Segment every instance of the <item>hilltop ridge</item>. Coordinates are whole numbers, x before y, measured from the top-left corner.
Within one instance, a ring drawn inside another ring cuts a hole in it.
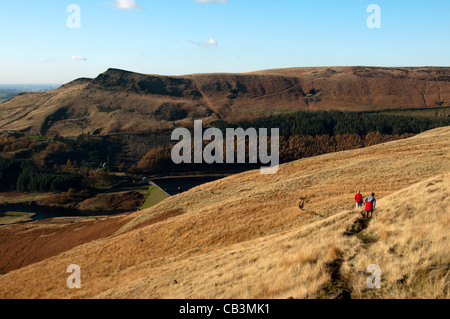
[[[364,111],[389,109],[450,107],[450,67],[389,68],[377,67],[310,67],[267,70],[239,74],[225,73],[173,76],[149,75],[111,68],[93,79],[81,78],[68,83],[53,91],[42,93],[22,94],[0,105],[0,131],[21,132],[44,135],[57,133],[63,136],[75,136],[85,133],[104,135],[114,133],[128,133],[169,129],[179,126],[190,127],[194,119],[202,119],[206,124],[219,120],[233,121],[254,119],[271,115],[306,110],[314,111],[322,110]]]

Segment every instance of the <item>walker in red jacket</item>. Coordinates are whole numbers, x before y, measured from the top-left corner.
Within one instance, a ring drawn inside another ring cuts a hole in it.
[[[375,194],[373,192],[371,195],[366,197],[364,201],[365,205],[365,213],[367,218],[369,217],[369,213],[371,218],[373,214],[373,209],[375,208],[376,204]]]
[[[361,207],[362,207],[363,203],[363,198],[360,192],[361,191],[357,191],[356,196],[355,194],[356,208],[357,209]]]

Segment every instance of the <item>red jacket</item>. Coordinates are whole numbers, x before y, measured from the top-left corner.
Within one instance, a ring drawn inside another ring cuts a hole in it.
[[[359,193],[358,192],[355,196],[355,199],[356,203],[360,203],[363,202],[363,198],[361,194]]]

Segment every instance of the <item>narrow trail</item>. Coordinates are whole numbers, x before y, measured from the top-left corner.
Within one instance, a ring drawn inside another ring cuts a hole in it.
[[[351,299],[352,290],[353,290],[348,280],[343,275],[341,271],[342,266],[346,259],[340,257],[327,264],[327,269],[331,275],[331,281],[322,287],[321,291],[319,294],[319,298],[330,299]],[[344,233],[345,236],[356,236],[361,241],[363,249],[368,249],[373,242],[370,238],[364,236],[361,232],[369,227],[370,222],[372,218],[365,218],[357,217],[350,226],[349,225]],[[349,260],[354,258],[356,256],[350,256]]]
[[[299,82],[281,91],[276,92],[268,94],[267,94],[260,96],[250,98],[253,100],[257,100],[265,98],[272,97],[288,92],[293,89],[299,86],[303,83]]]
[[[208,108],[216,113],[219,118],[222,118],[221,113],[210,100],[209,98],[200,87],[196,81],[194,80],[192,80],[196,88],[200,93],[202,96],[203,100]]]

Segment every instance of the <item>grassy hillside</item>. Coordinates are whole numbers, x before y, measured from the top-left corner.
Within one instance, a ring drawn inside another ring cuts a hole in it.
[[[412,185],[384,198],[379,202],[380,208],[377,213],[377,218],[370,222],[369,228],[360,234],[360,239],[366,244],[359,247],[352,258],[347,259],[342,268],[343,277],[348,278],[349,284],[354,288],[354,297],[360,298],[450,298],[449,282],[450,278],[450,240],[449,236],[450,212],[447,203],[450,196],[450,173],[446,172],[430,179]],[[356,273],[370,262],[380,265],[382,272],[382,289],[368,290],[366,283],[367,276]]]
[[[187,192],[167,199],[153,207],[139,212],[97,220],[59,220],[1,227],[0,263],[9,265],[9,271],[0,277],[0,297],[5,298],[136,298],[327,298],[347,292],[352,298],[433,297],[448,298],[448,239],[450,211],[447,205],[450,161],[450,126],[426,132],[411,138],[356,150],[334,153],[283,164],[276,175],[261,175],[258,170],[232,176],[194,188]],[[359,211],[354,210],[353,196],[357,189],[365,195],[375,191],[378,203],[374,220],[358,222]],[[82,272],[82,290],[69,290],[66,286],[66,267],[71,264],[79,264]],[[365,284],[367,266],[377,264],[381,269],[381,289],[371,290]],[[35,252],[43,245],[54,253],[45,257]],[[69,237],[74,235],[78,243],[61,245],[57,239],[66,238],[66,244]]]
[[[105,135],[115,133],[131,133],[170,129],[176,126],[191,127],[193,119],[202,119],[206,124],[219,120],[234,122],[305,110],[379,111],[389,109],[450,107],[450,69],[444,67],[398,68],[344,67],[318,67],[271,70],[240,74],[198,74],[182,76],[145,75],[111,68],[94,79],[78,79],[50,92],[20,95],[0,106],[0,130],[46,135],[77,136],[84,133]]]

